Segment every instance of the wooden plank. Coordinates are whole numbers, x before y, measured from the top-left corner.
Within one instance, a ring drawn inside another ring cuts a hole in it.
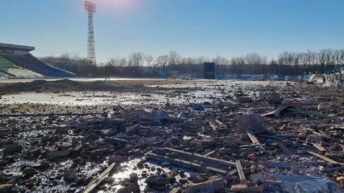
[[[281,131],[285,129],[287,125],[288,124],[284,124],[278,129]]]
[[[192,193],[207,192],[211,193],[212,192],[220,192],[224,190],[225,188],[225,180],[221,178],[219,179],[217,179],[204,182],[195,184],[189,184],[185,192],[188,193]]]
[[[323,133],[319,132],[318,132],[313,129],[308,128],[307,130],[311,131],[313,134],[320,136],[324,138],[331,139],[331,137]]]
[[[311,144],[320,151],[323,152],[327,150],[320,144],[314,143],[313,143]]]
[[[82,192],[85,193],[89,193],[93,191],[99,184],[103,182],[103,181],[109,174],[114,167],[115,165],[115,163],[112,164],[102,173],[96,178],[94,179],[86,186],[84,191]]]
[[[260,144],[250,144],[248,145],[241,145],[237,147],[240,148],[245,149],[250,148],[255,148],[260,146]]]
[[[235,184],[237,185],[232,185],[231,190],[231,192],[247,193],[251,193],[255,192],[256,193],[260,192],[262,193],[264,192],[264,188],[261,184],[261,186],[249,186],[246,184]]]
[[[234,168],[232,171],[228,173],[228,176],[231,176],[236,174],[237,172],[236,168],[235,170]]]
[[[195,160],[199,160],[210,164],[210,163],[214,163],[214,164],[228,167],[231,166],[235,166],[235,163],[233,162],[228,161],[215,158],[211,157],[204,156],[199,154],[195,154],[188,152],[183,151],[171,148],[163,148],[163,150],[173,153],[179,154],[179,155],[191,158]]]
[[[211,127],[213,131],[216,131],[217,129],[216,123],[215,125],[212,121],[208,121],[209,126]]]
[[[104,140],[105,142],[113,144],[134,144],[133,142],[127,141],[129,140],[113,137],[105,137]]]
[[[309,151],[307,152],[314,156],[326,161],[334,165],[344,165],[343,163],[340,163],[325,156],[314,152]]]
[[[208,121],[209,126],[215,131],[219,128],[223,127],[224,125],[221,121],[216,119],[215,121],[209,120]]]
[[[225,175],[231,167],[236,165],[236,163],[228,161],[202,155],[183,151],[170,148],[159,148],[145,154],[146,158],[151,160],[162,161],[160,162],[166,161],[173,165],[195,170],[203,172],[212,172],[220,174]]]
[[[162,161],[160,162],[166,161],[173,165],[174,165],[185,168],[195,170],[202,172],[207,172],[205,173],[212,172],[220,174],[225,175],[226,175],[227,171],[217,168],[207,166],[203,166],[199,164],[190,162],[185,160],[169,158],[170,157],[158,155],[150,152],[146,154],[147,159],[158,161]]]
[[[203,155],[207,157],[208,157],[215,153],[217,150],[214,150],[207,153]]]
[[[273,111],[262,115],[263,117],[274,116],[277,118],[281,116],[279,115],[289,107],[288,105],[283,105],[281,106],[277,109]]]
[[[246,183],[247,182],[242,166],[240,160],[237,160],[236,162],[236,166],[239,176],[239,178],[242,183]]]
[[[224,127],[224,123],[217,119],[214,121],[222,127],[223,125]]]
[[[253,132],[249,131],[247,131],[247,135],[248,135],[253,144],[260,145],[261,145],[261,144],[257,138],[254,134]]]

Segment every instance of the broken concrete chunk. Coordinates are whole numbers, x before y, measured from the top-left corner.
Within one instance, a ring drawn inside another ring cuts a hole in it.
[[[97,149],[95,150],[89,151],[90,158],[92,159],[96,159],[104,157],[106,154],[107,156],[107,149]]]
[[[68,183],[73,182],[77,177],[77,175],[75,171],[71,170],[66,170],[64,173],[64,180]]]
[[[291,99],[285,98],[287,99],[283,99],[282,104],[281,102],[282,106],[290,106],[291,105],[293,100]]]
[[[68,151],[55,151],[48,153],[47,158],[47,159],[51,161],[55,161],[59,159],[64,158],[70,155],[70,151],[66,150]]]
[[[0,193],[8,193],[12,192],[13,184],[0,184]]]
[[[112,119],[106,119],[102,120],[101,124],[105,126],[122,126],[125,122],[125,120],[123,119],[114,118]]]
[[[237,100],[241,103],[250,103],[254,101],[249,97],[245,96],[237,96]]]
[[[181,191],[181,188],[180,188],[176,187],[178,188],[174,188],[168,193],[181,193],[182,189]]]
[[[328,189],[327,185],[325,181],[319,183],[319,182],[312,180],[307,180],[309,181],[304,181],[297,183],[296,183],[295,187],[295,191],[298,193],[316,193],[323,192],[321,193],[329,192]]]
[[[191,103],[190,105],[193,110],[202,111],[204,110],[204,108],[202,104],[198,103]]]
[[[118,190],[117,193],[140,193],[140,189],[138,185],[136,184],[130,183],[129,185],[125,187]]]
[[[16,153],[21,152],[22,148],[23,147],[17,144],[11,144],[7,146],[3,149],[3,154],[5,158],[8,154],[9,155]]]
[[[295,99],[291,99],[285,98],[287,99],[283,99],[282,104],[284,106],[295,107],[299,107],[301,104],[300,100]]]
[[[262,120],[261,116],[260,116],[256,114],[250,114],[248,115],[244,115],[239,118],[238,123],[237,125],[239,129],[243,131],[252,130],[261,130],[263,128],[262,124]]]
[[[152,187],[155,186],[163,186],[167,185],[170,181],[167,177],[163,176],[152,176],[148,178],[147,177],[146,182],[147,184]]]
[[[43,170],[45,170],[49,168],[50,167],[50,163],[47,161],[42,161],[39,166],[38,169]]]
[[[270,104],[277,104],[281,103],[281,98],[279,94],[275,93],[273,93],[269,98],[268,100]]]
[[[139,181],[138,175],[136,173],[132,173],[131,175],[130,173],[130,177],[129,180],[131,183],[138,184],[138,179]]]
[[[291,193],[331,193],[333,192],[330,188],[331,188],[336,191],[334,191],[335,192],[342,193],[342,192],[339,187],[332,186],[334,183],[326,181],[326,180],[305,175],[297,176],[299,175],[291,175],[283,176],[281,175],[276,178],[282,182],[282,187],[284,192]]]
[[[8,129],[0,129],[0,138],[6,137],[8,134],[10,130]]]
[[[169,114],[167,112],[159,111],[157,112],[155,112],[154,115],[154,121],[159,122],[163,121],[164,120],[169,118]]]
[[[262,186],[249,186],[246,184],[236,184],[238,185],[234,185],[231,187],[231,191],[233,192],[237,192],[244,193],[244,192],[251,193],[260,193],[264,192],[264,187]]]
[[[213,193],[218,192],[224,190],[225,184],[225,183],[224,179],[217,179],[213,180],[201,183],[195,184],[191,184],[187,187],[186,192],[187,193]]]
[[[156,190],[164,190],[166,189],[168,184],[171,182],[169,178],[165,176],[152,176],[148,177],[145,181],[147,184],[149,188]]]
[[[26,167],[23,171],[23,174],[25,178],[29,178],[35,175],[37,172],[36,170],[30,167]]]
[[[146,136],[150,133],[152,132],[152,128],[147,126],[143,126],[138,124],[135,124],[135,125],[127,127],[125,133],[128,135],[142,135]]]

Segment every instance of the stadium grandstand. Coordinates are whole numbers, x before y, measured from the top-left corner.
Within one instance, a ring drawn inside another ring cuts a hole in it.
[[[0,79],[15,78],[47,78],[74,77],[74,74],[65,70],[55,67],[40,60],[29,53],[36,48],[30,46],[26,46],[9,44],[0,43]]]

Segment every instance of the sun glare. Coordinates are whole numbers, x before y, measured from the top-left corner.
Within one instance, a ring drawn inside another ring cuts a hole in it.
[[[103,8],[110,9],[112,11],[122,12],[124,11],[128,11],[132,10],[136,5],[137,7],[137,0],[96,0],[95,2],[100,6],[105,7]]]

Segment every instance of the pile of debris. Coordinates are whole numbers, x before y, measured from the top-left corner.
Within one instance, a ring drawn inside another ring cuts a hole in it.
[[[283,83],[276,85],[238,85],[230,91],[226,90],[226,85],[212,85],[203,89],[219,89],[222,95],[211,96],[210,102],[174,105],[163,104],[140,106],[107,105],[101,106],[77,106],[73,107],[29,104],[0,106],[0,169],[0,192],[34,191],[49,192],[93,192],[97,191],[126,193],[153,192],[181,193],[216,192],[277,192],[300,193],[312,192],[341,193],[344,186],[344,138],[344,128],[342,124],[344,103],[343,90],[296,83]]]

